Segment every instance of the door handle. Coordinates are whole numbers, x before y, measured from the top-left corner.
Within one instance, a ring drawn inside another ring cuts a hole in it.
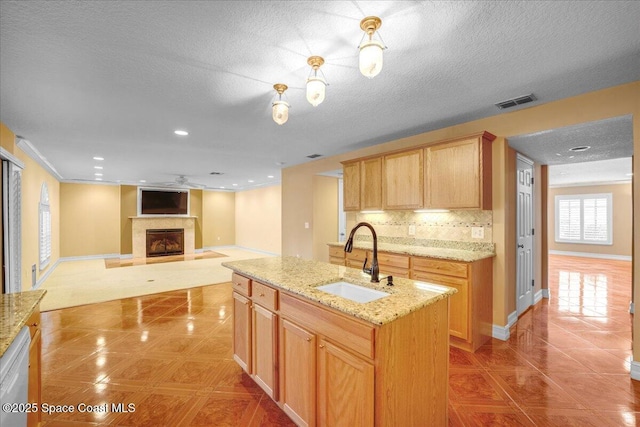
[[[524,244],[518,244],[517,247],[520,248],[524,248]]]

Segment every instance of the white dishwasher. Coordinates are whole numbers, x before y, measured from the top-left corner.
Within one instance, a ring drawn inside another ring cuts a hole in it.
[[[21,426],[26,426],[27,422],[27,414],[24,408],[28,398],[28,382],[30,335],[29,328],[24,326],[4,354],[0,359],[0,401],[3,405],[0,409],[0,425],[16,427]],[[9,405],[10,410],[6,412],[5,404],[18,404],[16,405]]]

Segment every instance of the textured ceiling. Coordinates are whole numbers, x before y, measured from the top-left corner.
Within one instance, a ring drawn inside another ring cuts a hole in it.
[[[103,181],[132,183],[172,181],[181,174],[210,188],[244,188],[279,181],[281,168],[309,161],[310,154],[332,155],[402,137],[500,113],[493,103],[533,92],[538,100],[519,109],[640,79],[640,2],[537,1],[429,2],[407,1],[392,2],[106,1],[98,2],[0,1],[0,120],[16,133],[29,141],[65,180],[94,180],[94,156],[103,156]],[[361,38],[360,20],[369,14],[382,17],[381,33],[387,46],[382,73],[371,81],[357,72],[357,46]],[[313,108],[305,99],[304,86],[309,70],[305,59],[313,54],[325,57],[323,71],[329,83],[325,103]],[[286,94],[292,106],[288,123],[280,127],[271,120],[272,84],[280,82],[290,85]],[[176,128],[190,131],[189,137],[178,137],[172,133]]]

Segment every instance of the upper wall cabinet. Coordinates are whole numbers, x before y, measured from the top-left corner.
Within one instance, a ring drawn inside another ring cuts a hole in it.
[[[361,204],[361,210],[380,210],[383,208],[382,191],[382,156],[361,161],[361,174],[360,176],[361,192],[360,200]]]
[[[423,196],[424,192],[423,188],[423,150],[420,149],[384,155],[383,192],[383,209],[414,209],[423,207]]]
[[[491,210],[492,199],[491,194],[491,143],[496,137],[485,132],[480,134],[427,147],[424,151],[425,155],[425,208],[432,209],[438,208],[455,209],[474,209]]]
[[[344,211],[356,211],[360,210],[360,161],[353,162],[347,162],[343,163],[343,207]]]

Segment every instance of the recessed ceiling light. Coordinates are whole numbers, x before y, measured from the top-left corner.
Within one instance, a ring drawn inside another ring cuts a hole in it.
[[[93,175],[98,176],[103,176],[103,174],[101,173],[96,173]]]
[[[560,153],[556,153],[556,156],[562,156],[562,154]]]
[[[273,175],[269,175],[268,178],[274,178],[274,176]]]
[[[578,152],[586,151],[592,147],[589,146],[576,146],[578,147],[573,147],[569,149],[569,151]]]
[[[96,156],[92,158],[94,159],[92,160],[102,161],[105,159],[102,157]]]
[[[96,181],[102,181],[102,178],[95,178]]]
[[[233,184],[232,185],[232,186],[236,186],[239,185],[235,183]]]
[[[186,131],[182,130],[176,130],[173,132],[177,135],[182,136],[187,136],[190,134]]]
[[[627,173],[626,176],[633,176],[633,173]]]
[[[227,187],[222,186],[219,188],[224,189]]]
[[[255,181],[253,180],[248,180],[249,183],[253,183]]]
[[[146,180],[140,180],[141,183],[146,183]]]
[[[94,166],[94,169],[102,170],[104,168],[101,166]]]
[[[569,156],[569,159],[571,159],[575,157],[576,156]]]

